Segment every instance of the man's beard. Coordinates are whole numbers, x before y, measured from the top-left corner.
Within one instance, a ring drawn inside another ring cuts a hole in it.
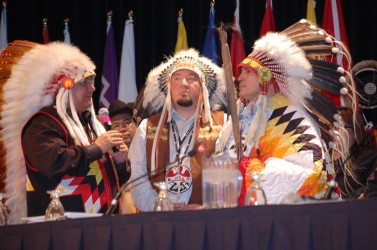
[[[184,98],[177,100],[177,104],[182,107],[189,107],[193,105],[193,102],[191,98]]]

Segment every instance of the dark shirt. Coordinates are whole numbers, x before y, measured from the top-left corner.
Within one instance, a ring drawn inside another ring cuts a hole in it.
[[[120,164],[115,171],[115,165],[112,165],[112,161],[107,154],[103,154],[99,146],[95,144],[84,146],[75,146],[73,140],[57,113],[55,108],[48,107],[41,110],[42,111],[33,116],[25,126],[22,135],[22,145],[26,163],[28,177],[33,187],[34,191],[29,191],[27,195],[28,211],[28,216],[43,215],[50,201],[47,191],[55,189],[64,179],[76,178],[75,183],[80,185],[75,189],[75,194],[62,196],[61,200],[66,211],[70,211],[89,212],[85,210],[85,192],[95,199],[101,194],[100,199],[102,202],[101,208],[96,212],[105,212],[109,203],[118,191],[119,184],[118,179],[118,172],[120,181],[124,182],[128,175],[126,173],[126,164]],[[90,174],[91,168],[89,165],[98,160],[99,169],[96,175]],[[90,119],[86,118],[80,119],[85,129],[89,132],[88,123]]]

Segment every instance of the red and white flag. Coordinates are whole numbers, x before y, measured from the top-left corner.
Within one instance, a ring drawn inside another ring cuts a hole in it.
[[[236,79],[239,77],[239,73],[237,69],[237,67],[242,61],[246,56],[245,53],[241,30],[239,24],[239,0],[237,0],[237,4],[236,9],[234,15],[234,28],[232,32],[231,42],[231,46],[230,50],[231,60],[233,75]]]
[[[276,30],[272,7],[272,0],[266,0],[266,8],[260,31],[260,36],[262,36],[266,34],[266,33],[270,31],[275,32]]]
[[[348,41],[344,21],[341,4],[341,0],[326,0],[325,2],[324,13],[323,17],[322,28],[331,35],[335,37],[339,41],[341,41],[348,49]],[[347,70],[349,63],[345,57],[338,53],[337,57],[332,57],[325,59],[337,63]],[[344,106],[338,96],[327,93],[324,93],[339,107]]]

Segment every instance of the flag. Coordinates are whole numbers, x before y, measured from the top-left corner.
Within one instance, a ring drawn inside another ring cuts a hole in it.
[[[177,39],[175,48],[175,52],[179,52],[177,51],[182,50],[188,49],[187,36],[185,26],[182,19],[182,12],[180,11],[178,19],[178,26]]]
[[[134,21],[131,17],[125,22],[125,26],[123,40],[122,54],[120,70],[119,87],[118,98],[126,103],[129,102],[135,102],[138,94],[136,80],[135,54],[134,31]]]
[[[7,47],[8,43],[7,32],[7,18],[6,7],[6,3],[7,2],[3,1],[3,7],[1,15],[0,33],[0,50],[2,50]]]
[[[69,44],[71,44],[71,42],[69,30],[68,23],[68,19],[65,19],[64,22],[65,27],[63,32],[64,36],[64,43]]]
[[[306,19],[312,22],[313,24],[317,24],[315,10],[315,0],[308,0],[307,5],[307,12]]]
[[[47,24],[47,18],[44,18],[43,21],[43,42],[44,44],[48,44],[50,42],[48,29]]]
[[[348,49],[348,41],[344,22],[341,4],[341,0],[326,0],[325,2],[324,13],[323,17],[322,28],[331,35],[335,37],[339,41],[341,41]],[[348,60],[339,53],[336,57],[332,57],[326,58],[326,60],[338,63],[340,65],[344,68],[348,68]],[[328,93],[323,93],[327,96],[330,97],[335,104],[339,107],[344,105],[339,97]]]
[[[239,73],[237,67],[242,61],[246,56],[245,53],[244,47],[241,30],[239,24],[239,0],[237,0],[237,4],[236,9],[234,15],[234,28],[232,32],[231,42],[231,46],[230,50],[233,75],[236,79],[239,77]]]
[[[118,77],[116,55],[113,30],[112,26],[111,15],[107,21],[107,35],[105,43],[105,47],[102,76],[101,80],[102,84],[102,89],[100,95],[100,101],[99,106],[107,108],[112,100],[116,99],[118,94]]]
[[[218,64],[217,48],[216,39],[214,19],[215,19],[215,15],[214,4],[211,4],[209,20],[209,22],[206,34],[204,46],[202,54],[213,61],[214,63]]]
[[[266,34],[267,32],[272,31],[272,32],[276,31],[275,23],[274,19],[273,12],[271,4],[272,4],[272,0],[266,0],[266,8],[260,31],[260,36],[262,36]]]

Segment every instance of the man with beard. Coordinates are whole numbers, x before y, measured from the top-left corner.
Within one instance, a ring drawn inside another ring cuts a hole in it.
[[[225,104],[225,89],[223,71],[208,59],[199,55],[193,48],[186,51],[181,51],[153,70],[148,74],[143,99],[143,108],[149,111],[152,115],[142,121],[139,126],[132,141],[129,151],[132,171],[131,181],[150,172],[164,172],[159,170],[167,165],[165,174],[156,175],[148,181],[148,177],[142,178],[131,190],[132,199],[139,211],[152,211],[157,194],[153,187],[153,183],[163,181],[167,183],[169,197],[172,202],[178,204],[202,204],[201,164],[203,155],[208,155],[214,152],[215,143],[224,120],[224,112],[214,111]],[[186,157],[188,152],[199,147],[201,152],[190,158]],[[176,163],[170,165],[170,161]]]

